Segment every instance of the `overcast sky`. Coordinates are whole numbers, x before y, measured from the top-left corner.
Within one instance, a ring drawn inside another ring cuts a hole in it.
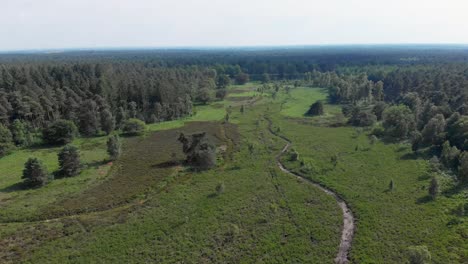
[[[120,47],[220,46],[299,45],[322,44],[367,44],[390,43],[468,43],[468,1],[464,0],[239,0],[232,1],[223,0],[0,0],[0,50],[79,48]]]

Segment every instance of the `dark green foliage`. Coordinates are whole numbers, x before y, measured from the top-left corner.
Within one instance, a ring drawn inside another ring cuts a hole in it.
[[[218,89],[223,89],[227,88],[230,84],[231,81],[228,75],[224,74],[221,74],[217,76],[217,80],[216,84]]]
[[[264,83],[269,83],[271,80],[270,75],[267,73],[263,73],[261,77],[261,82]]]
[[[468,116],[460,116],[455,114],[455,116],[452,116],[449,120],[448,125],[449,123],[448,136],[449,137],[451,144],[452,144],[456,146],[460,149],[467,150],[468,148],[465,143],[468,138]]]
[[[198,169],[210,169],[216,165],[216,147],[208,138],[206,133],[202,133],[194,134],[188,139],[182,132],[178,139],[183,145],[183,151],[186,156],[186,162],[190,165]]]
[[[121,153],[121,143],[120,139],[118,135],[112,135],[114,136],[110,136],[107,141],[107,151],[111,160],[115,160],[118,159]]]
[[[414,116],[410,109],[406,106],[401,105],[397,106],[393,106],[389,107],[384,111],[383,116],[383,125],[385,129],[385,133],[391,137],[400,138],[406,138],[415,128],[415,123]]]
[[[111,133],[114,130],[115,126],[115,121],[112,114],[109,109],[105,108],[105,109],[101,111],[101,128],[107,135]]]
[[[1,124],[0,125],[0,158],[8,154],[14,149],[13,138],[11,133],[10,130]]]
[[[237,74],[235,78],[236,84],[241,85],[246,84],[249,80],[249,75],[245,73],[241,72],[238,74]]]
[[[464,152],[460,154],[459,162],[458,173],[458,177],[461,182],[467,182],[468,180],[468,152]]]
[[[196,100],[201,103],[203,104],[207,104],[208,102],[212,100],[212,94],[210,89],[208,88],[204,88],[200,89],[197,95]]]
[[[217,99],[221,99],[221,100],[225,98],[227,94],[227,90],[225,89],[218,89],[216,92],[216,97]]]
[[[388,106],[387,105],[385,102],[377,102],[374,106],[372,110],[372,111],[380,122],[381,119],[382,121],[383,113]]]
[[[410,136],[412,148],[413,151],[417,151],[421,146],[423,141],[421,133],[418,131],[412,131],[410,134]]]
[[[461,205],[460,203],[456,209],[456,212],[458,216],[462,217],[465,216],[465,203],[461,203]]]
[[[80,160],[80,155],[79,151],[77,147],[71,145],[67,145],[58,153],[59,169],[59,175],[63,177],[70,177],[78,175],[80,172],[81,167]]]
[[[394,190],[395,186],[393,179],[392,179],[389,184],[389,189],[390,191]]]
[[[439,183],[438,179],[434,176],[435,177],[432,177],[430,185],[428,189],[429,194],[433,200],[435,200],[439,193]]]
[[[26,123],[18,119],[15,119],[12,124],[10,129],[11,131],[14,143],[18,146],[29,146],[32,142],[31,134],[29,132],[26,126]]]
[[[80,133],[84,135],[89,136],[97,135],[100,129],[100,122],[99,111],[97,103],[93,99],[88,99],[83,102],[80,107],[79,114],[79,129]]]
[[[324,106],[322,101],[318,101],[316,102],[310,106],[309,110],[304,114],[307,116],[314,116],[323,115],[324,113]]]
[[[225,187],[224,183],[220,183],[216,186],[215,190],[217,195],[222,195],[220,194],[224,193]]]
[[[427,264],[431,263],[431,255],[427,247],[425,246],[413,246],[408,248],[408,256],[410,264]]]
[[[243,105],[241,105],[240,110],[240,111],[243,115],[245,111],[245,106]]]
[[[456,169],[458,165],[458,159],[460,155],[460,152],[456,146],[451,147],[449,141],[445,141],[443,145],[442,146],[442,151],[440,159],[441,159],[442,165],[443,163],[446,168],[449,168]]]
[[[36,158],[29,158],[25,164],[22,177],[24,185],[28,187],[39,187],[45,185],[47,182],[49,177],[47,169],[43,164],[41,161]]]
[[[42,135],[43,140],[48,144],[57,145],[61,145],[70,143],[78,134],[76,125],[72,121],[64,120],[57,120],[50,125],[45,129],[43,130]]]
[[[122,130],[124,135],[132,136],[141,135],[145,130],[146,126],[144,122],[138,119],[132,118],[127,120],[123,123]]]
[[[366,111],[360,111],[356,113],[353,113],[349,121],[349,123],[355,126],[365,127],[367,126],[371,126],[375,124],[377,120],[376,116],[372,113],[370,113]]]
[[[434,145],[438,145],[442,144],[442,143],[445,138],[445,134],[446,122],[444,116],[441,114],[437,114],[436,116],[429,120],[429,122],[425,125],[423,130],[422,131],[422,139],[423,143],[433,144]]]

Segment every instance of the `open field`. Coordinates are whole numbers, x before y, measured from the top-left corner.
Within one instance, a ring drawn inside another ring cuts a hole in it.
[[[463,217],[458,217],[454,212],[457,206],[466,199],[467,191],[452,192],[449,176],[442,176],[442,181],[447,183],[442,190],[447,194],[432,202],[428,195],[429,180],[427,161],[415,158],[408,144],[387,144],[380,142],[374,145],[370,143],[365,130],[348,127],[338,127],[316,126],[301,119],[285,119],[274,115],[276,126],[280,128],[281,133],[291,139],[293,143],[292,147],[299,152],[300,158],[306,165],[302,166],[297,162],[284,161],[287,166],[304,175],[321,183],[339,193],[351,206],[357,218],[357,230],[351,252],[352,263],[403,263],[406,259],[406,251],[409,246],[424,245],[428,246],[433,258],[434,263],[464,263],[468,261],[468,245],[466,241],[468,233],[468,224]],[[335,169],[330,160],[333,155],[338,155],[338,162]],[[392,179],[396,185],[395,189],[390,191],[388,187]],[[304,105],[301,111],[297,106],[297,113],[305,111],[308,107]]]
[[[258,104],[246,108],[245,114],[241,114],[238,107],[232,109],[232,118],[239,125],[201,122],[189,123],[185,126],[179,121],[151,126],[150,131],[163,129],[163,131],[149,132],[143,138],[126,138],[123,157],[113,164],[110,176],[75,195],[49,205],[50,217],[66,216],[50,221],[31,223],[19,223],[3,224],[0,243],[4,249],[1,256],[11,261],[59,263],[68,262],[76,263],[103,262],[137,262],[154,261],[162,263],[184,262],[203,263],[235,262],[262,263],[307,262],[322,263],[332,262],[338,246],[341,224],[340,210],[333,199],[315,188],[304,184],[277,169],[274,158],[283,146],[283,142],[267,133],[265,121],[259,121],[267,109],[266,105]],[[216,169],[198,173],[188,171],[178,166],[165,166],[175,148],[176,156],[181,158],[180,145],[174,140],[182,129],[187,133],[197,131],[210,131],[218,145],[228,145],[226,153],[221,155]],[[225,184],[225,191],[219,195],[215,195],[215,188],[220,182]],[[205,116],[216,116],[217,108],[210,109],[205,110],[213,111]],[[253,154],[248,147],[249,143],[254,145]],[[81,213],[70,217],[65,215]]]

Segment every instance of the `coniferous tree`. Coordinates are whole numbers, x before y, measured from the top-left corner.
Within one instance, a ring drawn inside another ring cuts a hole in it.
[[[4,126],[0,124],[0,158],[8,154],[12,151],[14,147],[12,134],[11,133],[9,129]]]
[[[39,187],[45,185],[47,182],[49,177],[47,169],[41,161],[36,158],[29,158],[25,164],[22,177],[24,185],[30,187]]]
[[[63,177],[70,177],[75,176],[79,174],[81,169],[80,156],[80,154],[78,148],[72,145],[67,145],[58,153],[59,169],[59,175]]]
[[[115,126],[115,121],[109,109],[106,108],[101,111],[101,129],[108,135],[114,130]]]
[[[107,141],[107,151],[111,160],[115,160],[118,159],[121,153],[121,144],[120,137],[117,135],[112,135],[114,136],[110,136]]]

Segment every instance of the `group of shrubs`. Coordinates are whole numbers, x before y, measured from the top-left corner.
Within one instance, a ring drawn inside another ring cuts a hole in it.
[[[42,131],[42,138],[44,143],[50,145],[65,145],[58,155],[59,169],[54,174],[50,174],[43,162],[36,158],[30,158],[25,164],[22,178],[26,187],[37,187],[45,185],[51,180],[57,177],[61,178],[66,177],[72,177],[80,174],[82,166],[80,159],[80,153],[78,148],[70,144],[78,134],[78,129],[72,121],[64,120],[57,120]],[[131,136],[143,133],[145,129],[145,123],[137,119],[127,119],[122,126],[122,134]],[[111,160],[117,159],[121,153],[121,141],[118,135],[110,135],[107,141],[107,151]],[[0,139],[2,135],[2,131],[0,126]]]
[[[25,164],[22,177],[24,186],[31,188],[43,186],[55,178],[73,177],[80,174],[82,167],[79,149],[75,146],[68,144],[67,143],[58,154],[59,169],[53,174],[49,173],[46,166],[37,158],[29,158]],[[107,143],[107,151],[111,160],[117,159],[121,153],[121,141],[117,134],[108,138]]]

